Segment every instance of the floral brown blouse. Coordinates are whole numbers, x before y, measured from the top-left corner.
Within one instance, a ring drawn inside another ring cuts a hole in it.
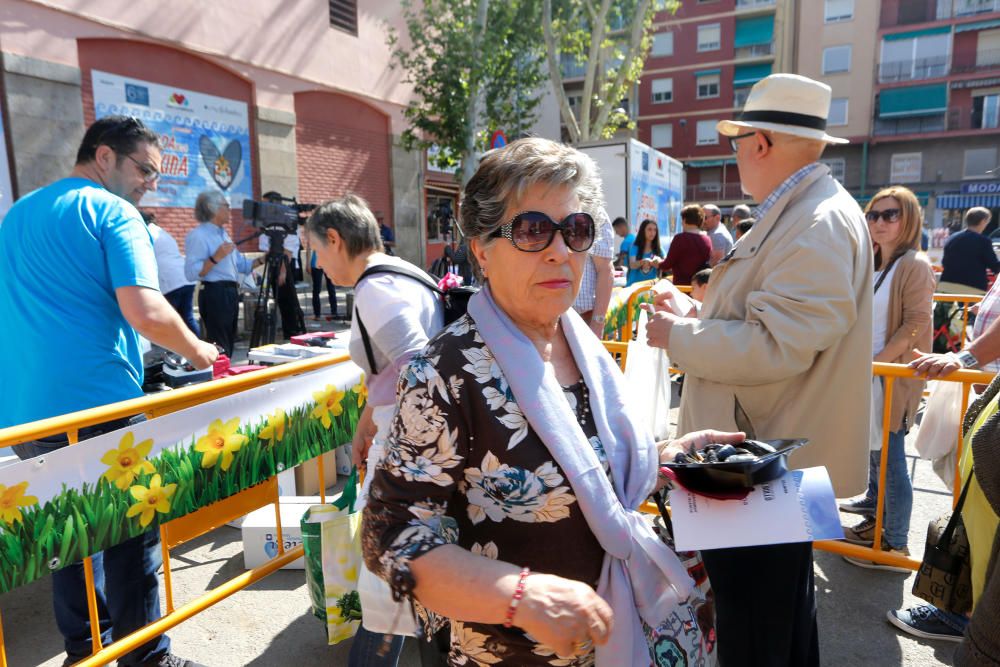
[[[476,554],[596,586],[605,553],[589,528],[563,472],[524,417],[492,355],[479,336],[473,321],[466,315],[444,330],[402,371],[397,392],[398,409],[392,424],[385,459],[375,472],[364,519],[363,550],[368,567],[388,580],[395,595],[406,596],[414,589],[410,561],[443,544],[456,544]],[[451,649],[449,660],[451,665],[558,666],[593,665],[594,655],[563,659],[519,630],[451,620]],[[610,470],[589,409],[585,384],[581,381],[563,391],[606,471]],[[414,604],[425,628],[432,632],[449,622]]]

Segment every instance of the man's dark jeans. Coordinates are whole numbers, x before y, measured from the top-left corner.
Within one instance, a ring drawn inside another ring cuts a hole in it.
[[[154,523],[148,532],[93,556],[94,582],[102,642],[107,645],[161,617],[157,571],[162,562],[158,526]],[[53,604],[56,621],[64,640],[67,656],[75,661],[84,659],[92,653],[91,628],[88,614],[83,563],[75,563],[53,573]],[[153,660],[170,651],[170,639],[163,634],[122,657],[117,664],[125,666],[141,665],[148,660]],[[69,444],[64,434],[13,446],[15,453],[22,459],[44,456]],[[143,415],[122,419],[79,429],[79,440],[88,439],[145,420]]]

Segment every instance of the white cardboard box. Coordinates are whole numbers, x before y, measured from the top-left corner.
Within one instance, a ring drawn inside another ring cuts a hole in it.
[[[278,555],[278,548],[274,504],[257,509],[245,516],[241,529],[243,541],[245,568],[250,569],[258,567]],[[283,500],[280,504],[283,543],[286,551],[302,543],[300,521],[311,505],[321,504],[319,497],[300,496]],[[300,558],[282,567],[282,569],[304,569],[304,559]],[[285,502],[293,499],[297,502]]]

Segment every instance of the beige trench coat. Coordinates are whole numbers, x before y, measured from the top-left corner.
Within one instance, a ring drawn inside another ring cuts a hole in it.
[[[714,269],[700,318],[674,325],[668,342],[671,361],[686,373],[679,427],[681,433],[702,429],[744,430],[757,439],[808,438],[811,443],[791,455],[791,468],[827,467],[838,497],[848,497],[866,490],[869,452],[872,340],[873,253],[867,227],[858,204],[829,174],[829,168],[821,165],[779,200],[736,245],[730,257]]]

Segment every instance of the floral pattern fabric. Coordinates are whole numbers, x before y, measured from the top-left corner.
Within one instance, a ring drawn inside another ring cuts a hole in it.
[[[474,322],[466,315],[439,334],[402,371],[397,393],[398,409],[394,417],[384,459],[374,474],[369,502],[364,513],[363,551],[370,569],[388,580],[395,595],[408,595],[414,586],[409,562],[439,546],[454,543],[476,554],[596,586],[605,553],[589,528],[566,477],[522,413],[495,359],[476,331]],[[584,666],[593,664],[593,654],[568,658],[557,655],[516,628],[452,621],[450,665]],[[579,410],[585,417],[581,426],[606,471],[610,470],[590,413]],[[414,603],[426,631],[434,632],[446,622]],[[582,405],[585,395],[582,381],[563,390],[572,409]]]

